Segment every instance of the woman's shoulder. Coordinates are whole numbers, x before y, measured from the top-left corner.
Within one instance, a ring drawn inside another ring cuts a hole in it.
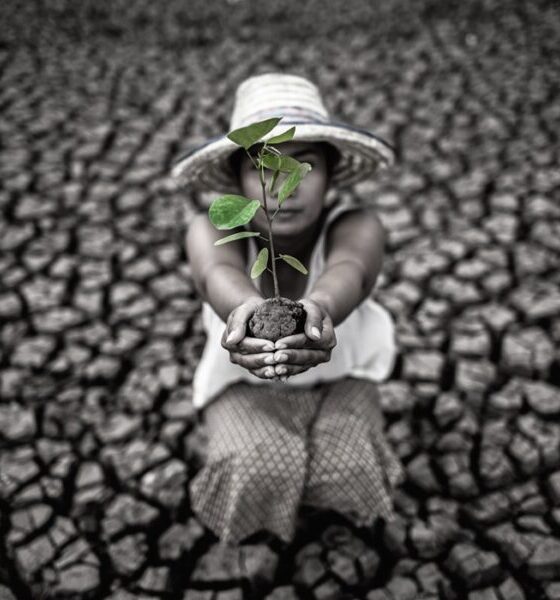
[[[356,243],[360,240],[378,232],[383,227],[375,208],[356,202],[347,202],[334,207],[328,217],[325,229],[325,240],[326,250],[330,249],[340,240],[345,241],[356,240]]]

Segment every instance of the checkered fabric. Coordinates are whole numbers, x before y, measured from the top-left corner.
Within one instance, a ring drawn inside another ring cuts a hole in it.
[[[208,439],[208,455],[206,464],[191,482],[190,490],[193,509],[202,522],[219,537],[222,545],[234,545],[263,528],[289,543],[294,535],[299,507],[303,504],[337,511],[353,520],[357,526],[371,525],[379,515],[389,521],[395,518],[392,500],[392,489],[404,480],[404,468],[385,439],[377,385],[369,380],[347,377],[331,382],[319,384],[311,388],[277,387],[239,382],[232,385],[203,410]]]

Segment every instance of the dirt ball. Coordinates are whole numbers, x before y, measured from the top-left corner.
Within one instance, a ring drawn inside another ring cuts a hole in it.
[[[248,323],[249,336],[275,341],[286,336],[298,333],[303,333],[306,313],[302,304],[287,298],[282,297],[268,299],[258,307]]]

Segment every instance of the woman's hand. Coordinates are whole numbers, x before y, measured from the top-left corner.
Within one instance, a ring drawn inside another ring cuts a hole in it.
[[[284,382],[289,376],[303,372],[321,363],[330,361],[331,353],[337,342],[332,319],[324,308],[318,303],[309,299],[300,299],[299,302],[304,306],[307,316],[303,333],[287,336],[276,341],[274,354],[275,372]]]
[[[252,297],[237,307],[229,314],[221,342],[222,347],[230,352],[230,361],[243,367],[259,378],[267,379],[278,378],[274,370],[274,342],[265,339],[249,337],[245,335],[247,323],[259,305],[266,300],[261,297]]]

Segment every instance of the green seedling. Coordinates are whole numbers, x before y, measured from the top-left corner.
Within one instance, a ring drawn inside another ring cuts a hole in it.
[[[275,128],[281,120],[281,117],[253,123],[245,127],[234,130],[227,134],[228,139],[245,150],[254,167],[258,171],[262,190],[262,200],[250,199],[240,195],[228,194],[220,197],[213,201],[208,212],[210,220],[218,230],[231,230],[249,224],[259,210],[263,210],[266,216],[268,231],[268,237],[263,236],[260,232],[248,231],[240,231],[217,240],[214,245],[221,245],[244,238],[255,237],[263,237],[268,244],[268,248],[262,248],[251,268],[251,278],[257,278],[266,270],[272,274],[275,298],[281,298],[276,271],[276,260],[282,260],[296,270],[306,275],[308,272],[304,265],[295,257],[285,254],[275,255],[272,224],[286,199],[293,194],[303,179],[311,169],[311,165],[282,154],[277,146],[293,139],[296,128],[293,126],[280,134],[264,140],[263,138]],[[269,200],[267,195],[265,171],[272,171],[268,192],[277,201],[273,215],[269,215]],[[255,157],[250,153],[249,149],[260,142],[260,147]]]

